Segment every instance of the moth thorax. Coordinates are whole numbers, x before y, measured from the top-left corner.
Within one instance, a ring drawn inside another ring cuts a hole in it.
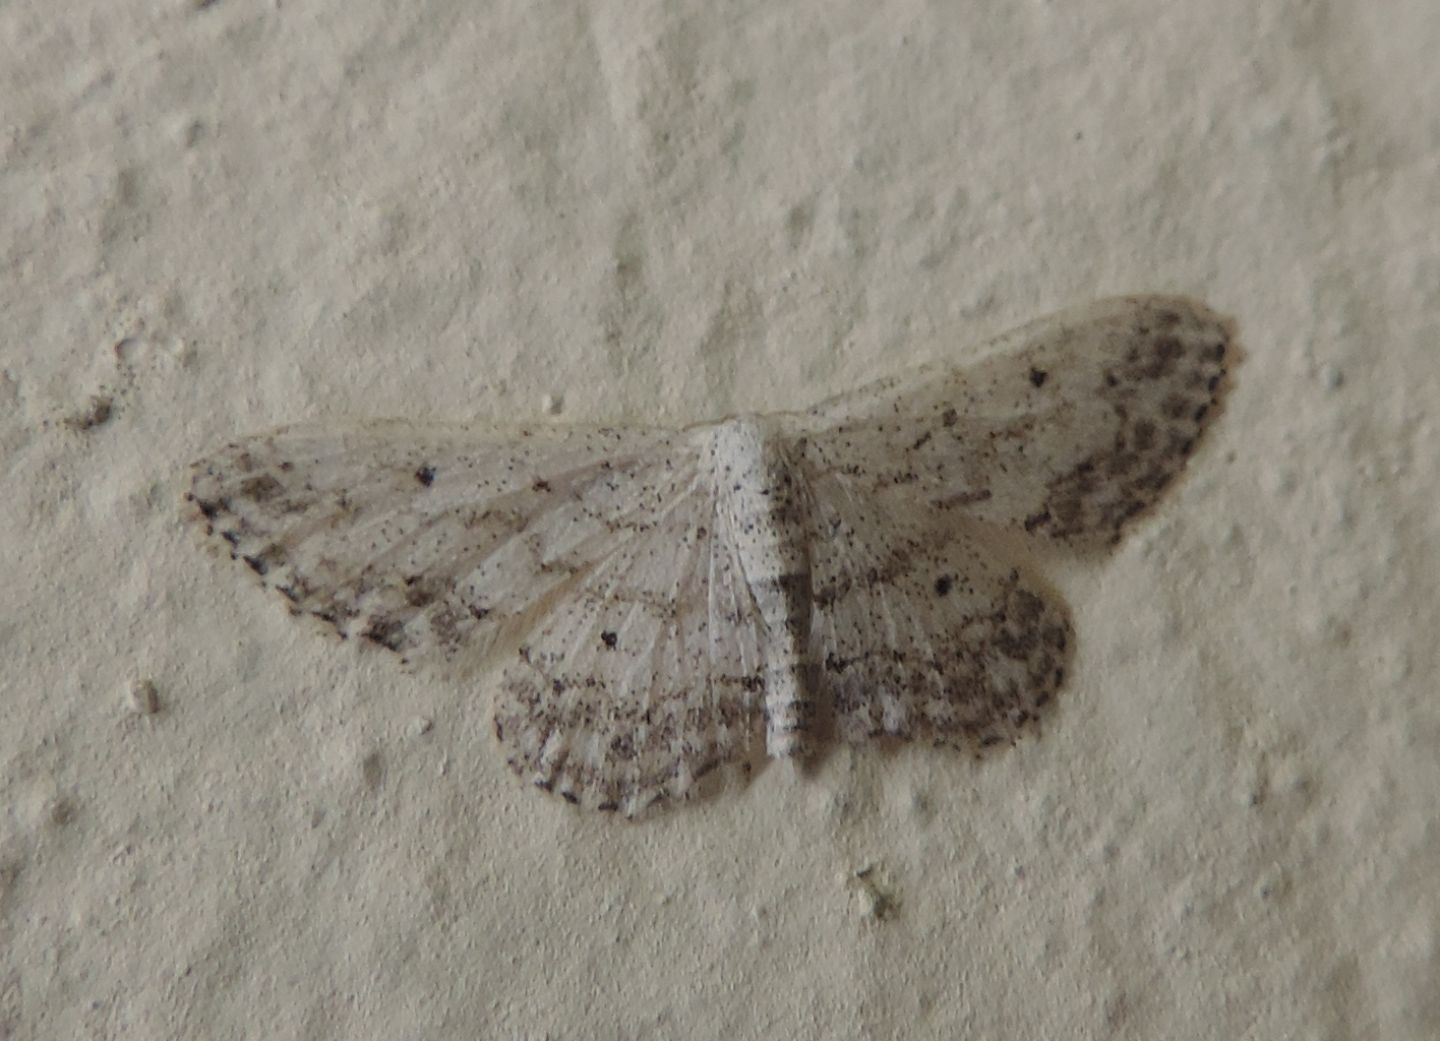
[[[747,579],[753,583],[808,572],[808,525],[800,477],[785,440],[764,417],[741,416],[718,426],[712,446],[714,472],[721,515],[727,519]]]
[[[761,417],[739,417],[719,426],[712,447],[717,494],[745,582],[767,629],[763,670],[767,752],[773,756],[804,755],[813,711],[813,696],[804,681],[812,604],[809,559],[810,527],[804,485],[786,439]]]

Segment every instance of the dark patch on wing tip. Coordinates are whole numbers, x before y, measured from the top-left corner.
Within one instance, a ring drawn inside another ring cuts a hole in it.
[[[428,487],[432,485],[436,475],[436,470],[431,466],[427,464],[421,466],[416,470],[414,475],[417,481],[423,486]]]
[[[266,575],[269,569],[269,565],[262,559],[255,556],[242,556],[242,561],[254,571],[258,575],[262,576]]]
[[[253,477],[249,478],[242,482],[239,488],[242,495],[258,503],[264,503],[284,491],[282,484],[268,473]]]
[[[1171,394],[1162,403],[1162,412],[1169,419],[1179,419],[1183,417],[1189,406],[1188,400],[1179,394]]]
[[[1048,378],[1048,372],[1040,369],[1032,367],[1029,371],[1029,379],[1032,385],[1037,389],[1042,388]]]
[[[1024,529],[1028,532],[1032,532],[1038,528],[1050,522],[1051,516],[1048,511],[1041,511],[1041,512],[1027,516],[1023,522]]]
[[[557,793],[568,803],[572,805],[578,804],[579,800],[578,796],[571,790],[565,789]]]
[[[398,651],[402,644],[403,624],[396,619],[383,617],[376,617],[371,619],[369,623],[360,635],[364,639],[393,651]]]

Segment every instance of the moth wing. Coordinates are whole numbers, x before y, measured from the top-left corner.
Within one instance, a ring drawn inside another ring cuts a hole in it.
[[[1220,402],[1227,362],[1233,357],[1233,325],[1192,299],[1142,295],[1106,300],[1035,321],[989,343],[975,363],[961,367],[933,364],[822,403],[808,413],[808,451],[813,469],[843,473],[865,494],[923,499],[989,523],[1034,532],[1070,542],[1100,544],[1116,541],[1125,522],[1152,504],[1181,470]]]
[[[617,547],[605,560],[569,585],[505,667],[495,709],[495,730],[512,768],[526,780],[582,806],[634,815],[661,799],[685,797],[698,779],[719,765],[751,759],[761,745],[765,631],[732,545],[717,530],[714,495],[700,489],[658,511],[651,527]]]
[[[815,479],[815,539],[812,560],[812,651],[820,687],[833,706],[837,735],[852,743],[883,736],[975,749],[1013,739],[1023,726],[1035,720],[1062,684],[1072,643],[1069,615],[1063,604],[1008,563],[989,552],[950,516],[921,505],[898,512],[843,476],[820,476]]]
[[[344,429],[297,427],[236,441],[194,466],[187,501],[206,534],[286,600],[293,613],[319,618],[344,637],[362,638],[416,662],[467,666],[481,663],[501,634],[526,625],[574,580],[648,528],[660,504],[689,490],[696,480],[698,452],[690,436],[666,431],[552,427],[502,430],[389,422]]]

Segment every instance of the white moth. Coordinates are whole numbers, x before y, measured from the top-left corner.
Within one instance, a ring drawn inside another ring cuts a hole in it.
[[[1232,326],[1198,303],[1180,297],[1114,298],[1035,322],[993,342],[968,366],[931,365],[828,400],[804,412],[740,416],[681,429],[557,426],[513,428],[376,423],[345,429],[293,427],[235,442],[193,468],[192,516],[293,609],[418,664],[470,668],[500,658],[493,727],[513,769],[530,782],[580,805],[632,815],[660,799],[684,796],[707,770],[758,755],[804,756],[817,729],[852,743],[885,736],[974,749],[1011,740],[1061,686],[1072,640],[1067,609],[997,549],[996,528],[1083,546],[1108,545],[1179,473],[1220,397]]]

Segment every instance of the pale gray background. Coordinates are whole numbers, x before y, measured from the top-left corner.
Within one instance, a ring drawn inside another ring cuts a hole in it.
[[[1088,1037],[1434,1038],[1440,1030],[1440,713],[1436,703],[1440,470],[1440,15],[1433,3],[1096,0],[506,3],[352,0],[14,0],[0,4],[0,648],[0,1038]],[[198,548],[176,508],[186,463],[228,436],[293,420],[382,416],[535,420],[562,401],[561,419],[694,419],[805,403],[923,359],[957,359],[984,336],[1063,305],[1134,289],[1187,292],[1238,318],[1247,352],[1227,411],[1164,506],[1109,560],[1052,566],[1080,631],[1075,674],[1040,737],[981,764],[938,750],[836,752],[811,776],[773,764],[748,787],[638,826],[580,814],[518,785],[488,736],[489,692],[429,682],[309,632]],[[856,872],[869,866],[897,909],[878,921]],[[154,681],[160,713],[128,710],[130,683]]]

